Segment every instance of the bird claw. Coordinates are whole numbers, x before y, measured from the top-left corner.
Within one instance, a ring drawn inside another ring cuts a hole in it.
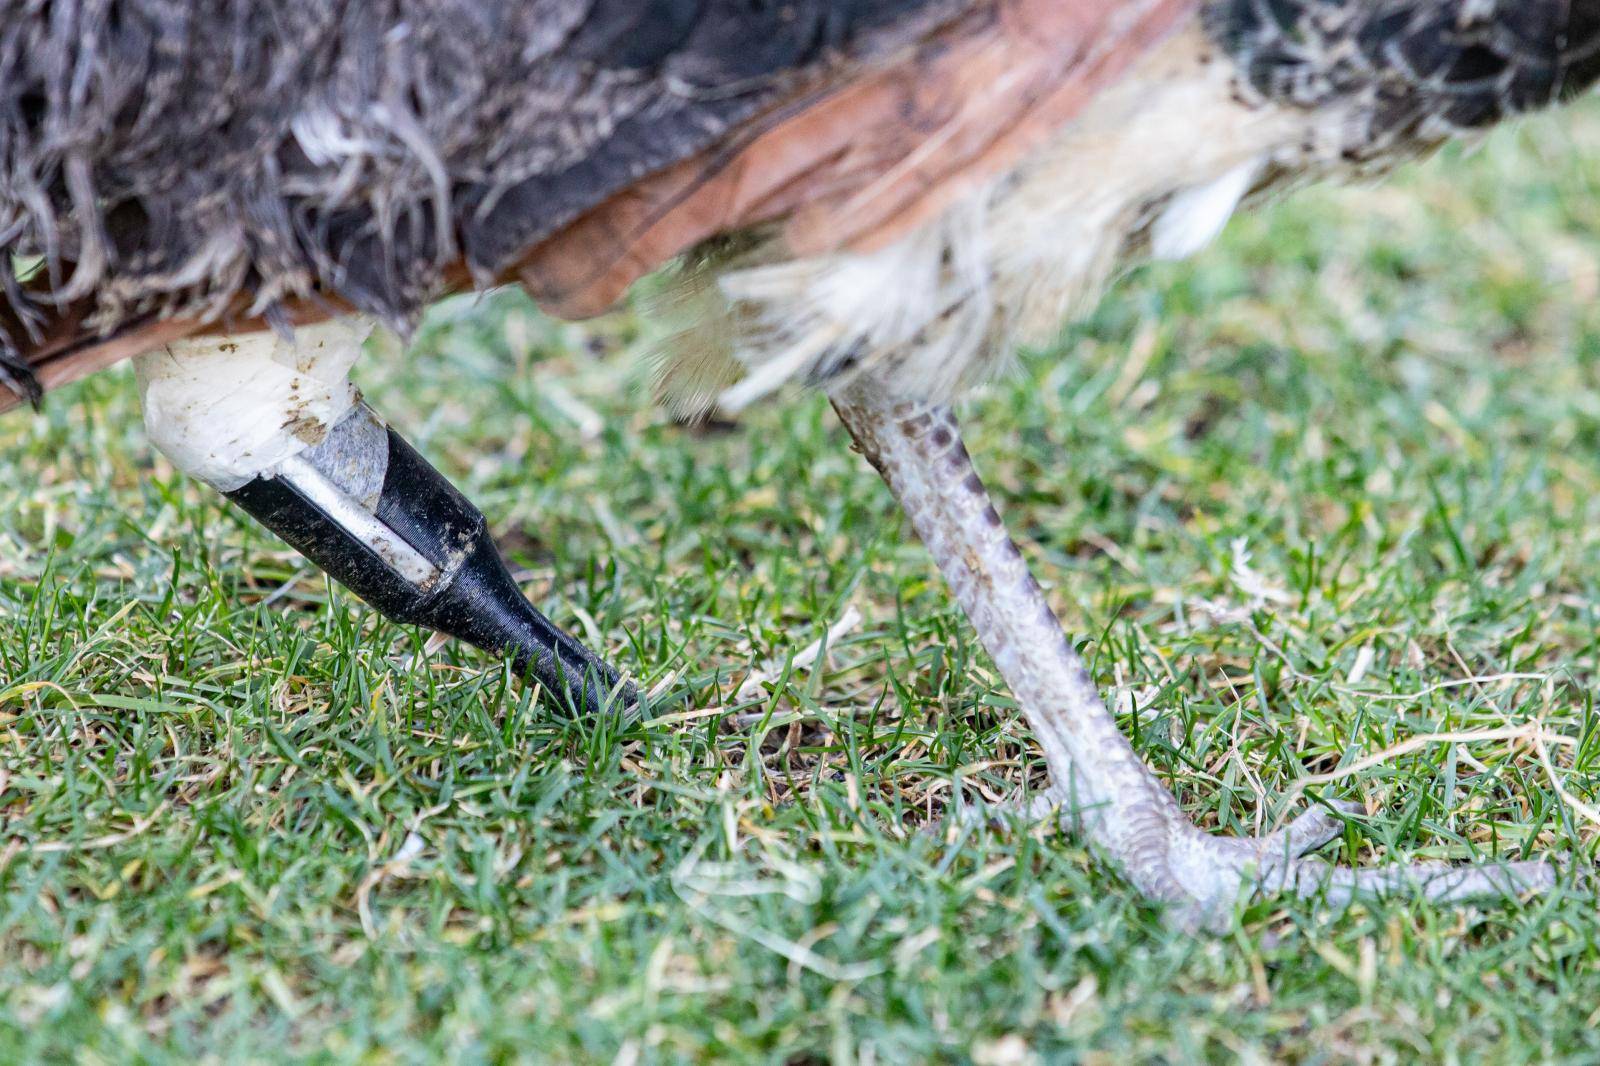
[[[1264,853],[1281,851],[1297,858],[1316,851],[1337,839],[1344,833],[1347,819],[1363,811],[1362,804],[1352,800],[1332,800],[1323,805],[1315,806],[1296,817],[1291,823],[1262,840],[1260,850]]]

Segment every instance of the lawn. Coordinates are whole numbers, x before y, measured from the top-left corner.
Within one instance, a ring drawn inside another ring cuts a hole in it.
[[[1600,1056],[1600,910],[1586,875],[1527,905],[1438,910],[1403,898],[1343,910],[1270,900],[1243,907],[1231,936],[1195,939],[1172,930],[1076,842],[1051,828],[950,816],[1038,789],[1046,779],[1023,720],[883,488],[814,394],[750,412],[736,424],[686,429],[650,405],[636,319],[560,326],[508,293],[441,306],[407,348],[380,338],[357,374],[370,399],[482,506],[533,600],[648,684],[685,696],[638,721],[574,719],[537,704],[487,657],[384,622],[146,446],[127,369],[103,375],[0,422],[0,1061],[928,1061],[1588,1061]],[[1250,833],[1328,795],[1366,804],[1329,856],[1365,865],[1406,857],[1550,854],[1575,871],[1592,870],[1600,827],[1600,320],[1600,109],[1530,123],[1371,188],[1309,192],[1243,220],[1197,262],[1138,271],[1049,351],[965,405],[973,446],[1010,522],[1140,750],[1204,825]]]

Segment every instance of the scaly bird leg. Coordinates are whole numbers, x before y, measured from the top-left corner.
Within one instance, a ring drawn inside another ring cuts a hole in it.
[[[866,457],[882,475],[935,560],[1020,705],[1041,746],[1068,822],[1150,899],[1175,906],[1178,920],[1191,928],[1225,926],[1240,895],[1252,891],[1325,897],[1336,904],[1364,894],[1413,893],[1439,903],[1548,890],[1554,883],[1553,869],[1543,862],[1472,865],[1422,863],[1367,870],[1345,869],[1305,855],[1337,837],[1342,823],[1336,813],[1319,807],[1278,832],[1255,840],[1212,836],[1196,828],[1122,735],[997,513],[962,441],[956,419],[947,407],[899,401],[868,379],[837,391],[833,405]]]

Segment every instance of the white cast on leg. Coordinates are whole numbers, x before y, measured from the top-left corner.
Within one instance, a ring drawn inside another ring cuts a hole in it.
[[[184,472],[224,492],[231,492],[320,442],[360,399],[348,376],[372,327],[361,319],[340,319],[297,328],[290,340],[271,332],[185,339],[139,357],[135,362],[147,430],[153,443]]]

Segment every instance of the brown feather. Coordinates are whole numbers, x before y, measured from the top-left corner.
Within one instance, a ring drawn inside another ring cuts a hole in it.
[[[966,192],[1004,170],[1071,119],[1091,97],[1199,8],[1199,0],[1098,0],[1070,5],[1044,0],[1004,0],[1000,8],[927,42],[899,64],[824,94],[750,136],[747,144],[690,160],[624,191],[544,243],[519,271],[523,284],[551,313],[580,318],[606,311],[636,279],[705,239],[734,230],[785,221],[788,247],[796,254],[879,247],[938,213]]]

